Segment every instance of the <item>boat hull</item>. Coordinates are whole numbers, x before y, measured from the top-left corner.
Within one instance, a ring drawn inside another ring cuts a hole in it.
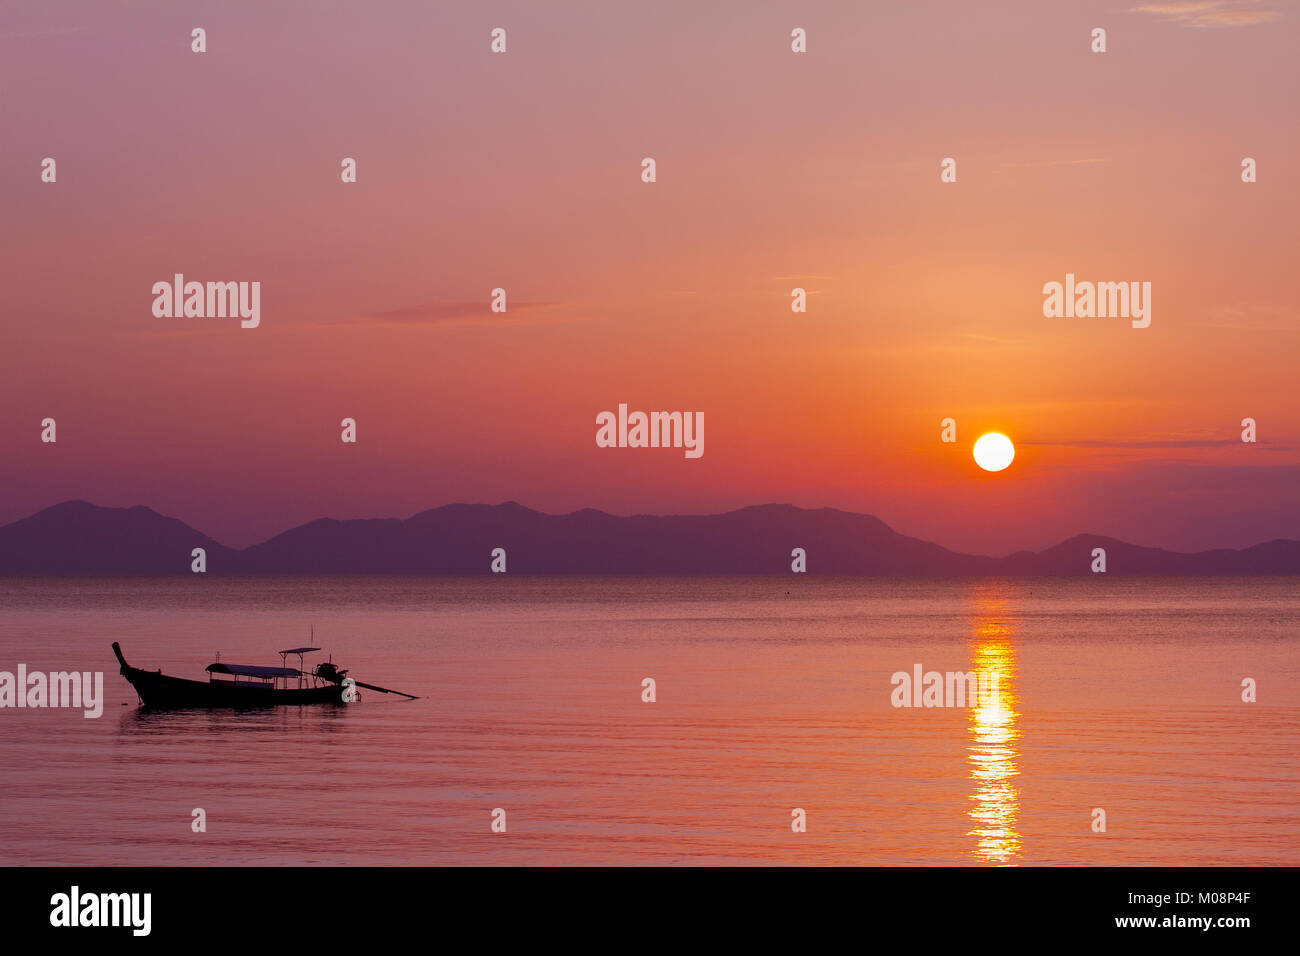
[[[131,683],[144,706],[156,709],[205,708],[246,708],[289,705],[328,704],[343,704],[343,689],[337,685],[284,689],[248,682],[220,681],[197,681],[164,675],[159,671],[147,671],[127,665],[118,647],[115,643],[113,647],[121,665],[121,674]]]

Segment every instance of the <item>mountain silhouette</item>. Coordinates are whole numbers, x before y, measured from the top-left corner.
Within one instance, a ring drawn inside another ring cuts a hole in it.
[[[1241,550],[1221,549],[1188,554],[1143,547],[1106,537],[1080,534],[1046,550],[995,557],[962,554],[894,531],[876,517],[827,508],[806,510],[789,505],[760,505],[715,515],[617,516],[590,509],[559,515],[540,513],[512,501],[498,505],[450,504],[401,519],[314,520],[243,550],[229,548],[187,525],[145,507],[108,508],[71,500],[0,528],[0,575],[163,575],[191,573],[192,549],[205,549],[207,574],[488,574],[493,549],[505,548],[508,572],[526,574],[789,574],[794,547],[806,550],[808,573],[875,576],[1090,575],[1093,549],[1105,548],[1109,575],[1300,574],[1300,541],[1279,539]]]
[[[146,507],[104,508],[80,500],[61,503],[0,528],[0,574],[37,574],[60,575],[91,574],[152,574],[190,573],[191,551],[204,547],[211,565],[233,561],[237,553],[176,519],[167,518]]]

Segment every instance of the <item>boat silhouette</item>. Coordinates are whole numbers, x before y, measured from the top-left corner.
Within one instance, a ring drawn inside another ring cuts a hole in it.
[[[127,663],[118,642],[112,642],[112,649],[120,665],[120,672],[134,688],[143,706],[157,709],[273,706],[277,705],[342,704],[358,701],[357,687],[418,700],[415,696],[346,678],[348,670],[339,668],[330,661],[319,663],[310,673],[302,669],[303,655],[321,648],[303,647],[280,651],[282,667],[232,664],[217,660],[205,669],[209,676],[207,681],[185,679],[133,667]],[[292,655],[299,656],[299,668],[286,666],[286,658]]]

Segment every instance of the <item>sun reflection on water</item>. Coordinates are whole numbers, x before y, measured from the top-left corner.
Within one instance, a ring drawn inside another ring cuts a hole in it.
[[[971,668],[980,674],[992,676],[997,681],[986,690],[982,679],[979,706],[970,708],[969,745],[970,776],[973,786],[969,813],[974,825],[967,835],[976,838],[973,855],[983,863],[1013,866],[1022,847],[1017,825],[1020,808],[1020,793],[1014,782],[1018,774],[1018,737],[1015,686],[1016,667],[1015,628],[1010,609],[1012,595],[1006,590],[981,589],[974,596],[974,625],[971,643]]]

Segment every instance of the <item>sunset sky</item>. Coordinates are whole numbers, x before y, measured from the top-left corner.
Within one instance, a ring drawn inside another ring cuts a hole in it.
[[[1044,547],[1082,531],[1186,551],[1300,536],[1300,315],[1297,306],[1299,9],[1278,3],[593,3],[45,3],[7,6],[0,15],[0,523],[69,498],[154,508],[239,547],[316,517],[403,516],[452,501],[516,501],[544,511],[703,513],[774,501],[872,513],[902,532],[980,554]],[[596,415],[623,402],[635,409],[705,412],[705,454],[595,447]],[[196,281],[261,281],[261,327],[241,330],[238,320],[153,317],[151,286],[179,272]],[[1042,286],[1070,272],[1084,280],[1152,282],[1152,321],[1044,318]],[[1014,465],[993,476],[974,467],[970,445],[986,430],[1004,431],[1018,446]],[[342,157],[358,159],[358,183],[339,182]],[[807,314],[790,312],[792,287],[810,291]],[[958,420],[958,444],[939,442],[942,418]],[[341,418],[358,420],[358,444],[340,442]],[[790,52],[791,28],[808,30],[808,53]],[[1108,53],[1090,53],[1090,30],[1107,29]],[[1241,443],[1241,419],[1257,419],[1259,443]],[[495,26],[508,30],[508,53],[488,51]],[[957,159],[958,182],[940,183],[939,161]],[[208,53],[189,51],[194,26],[207,29]],[[58,444],[39,441],[44,417],[57,419]],[[508,290],[509,312],[488,311],[496,286]],[[40,182],[42,158],[56,158],[58,183]],[[1245,156],[1258,160],[1258,183],[1240,181]],[[658,182],[640,182],[645,156],[656,158]]]

